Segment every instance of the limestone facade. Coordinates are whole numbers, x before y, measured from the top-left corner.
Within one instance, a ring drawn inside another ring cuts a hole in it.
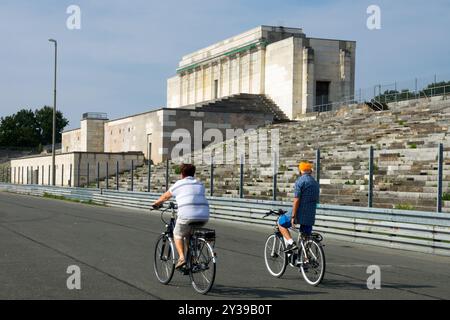
[[[268,124],[272,122],[273,116],[263,112],[258,113],[236,112],[199,111],[195,109],[170,109],[164,108],[114,120],[88,118],[82,120],[80,128],[62,133],[62,152],[105,152],[110,153],[133,152],[142,152],[146,159],[151,159],[156,164],[171,156],[171,151],[179,142],[188,141],[191,150],[195,150],[203,147],[214,141],[208,141],[203,136],[208,129],[218,130],[225,138],[227,129],[241,129],[246,130]]]
[[[167,80],[167,108],[178,108],[241,93],[265,94],[273,100],[291,120],[312,110],[314,105],[325,104],[344,99],[354,94],[355,70],[355,57],[356,41],[322,39],[306,37],[302,29],[266,26],[260,26],[185,56],[180,60],[177,75]]]
[[[132,162],[134,166],[141,166],[144,162],[144,155],[139,152],[118,153],[74,152],[56,154],[55,159],[55,175],[56,185],[61,186],[73,186],[71,187],[83,186],[88,183],[88,178],[91,184],[96,182],[98,168],[100,168],[98,177],[103,180],[106,176],[108,170],[108,176],[114,176],[118,162],[119,165],[119,173],[130,170]],[[11,160],[11,182],[17,184],[29,184],[50,185],[52,182],[51,171],[52,155],[40,156],[34,156],[19,158]]]

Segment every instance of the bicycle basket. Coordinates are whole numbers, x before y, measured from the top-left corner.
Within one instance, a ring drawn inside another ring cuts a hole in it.
[[[210,241],[215,240],[216,237],[215,230],[211,229],[203,228],[199,228],[194,230],[194,235],[199,238],[203,238],[206,240]]]

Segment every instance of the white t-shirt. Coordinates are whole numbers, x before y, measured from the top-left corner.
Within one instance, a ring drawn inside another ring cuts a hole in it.
[[[177,181],[174,185],[169,188],[169,190],[176,200],[178,207],[178,218],[185,220],[209,220],[209,205],[205,195],[205,190],[204,185],[193,177],[187,177]]]

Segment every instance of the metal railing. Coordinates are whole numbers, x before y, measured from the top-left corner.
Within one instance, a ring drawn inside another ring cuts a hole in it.
[[[87,181],[83,184],[79,183],[82,172],[81,167],[77,166],[74,171],[74,175],[78,177],[76,183],[72,184],[72,165],[70,168],[69,183],[63,185],[89,189],[94,188],[98,189],[102,186],[111,189],[128,191],[151,190],[150,181],[156,180],[151,175],[159,176],[159,183],[167,190],[173,178],[173,172],[176,167],[167,159],[157,170],[146,164],[146,184],[143,176],[138,175],[135,162],[130,160],[131,165],[128,170],[120,171],[118,160],[111,166],[109,162],[103,163],[97,162],[92,171],[84,170]],[[379,178],[390,177],[384,173],[382,177],[378,171],[378,162],[374,163],[374,148],[370,145],[367,150],[367,158],[361,159],[357,165],[365,166],[368,171],[360,170],[361,179],[355,178],[347,180],[345,173],[340,176],[341,182],[321,184],[322,189],[332,185],[337,185],[349,189],[353,186],[364,187],[367,197],[367,207],[373,207],[374,200],[385,202],[385,197],[390,195],[388,189],[383,195],[383,191],[375,190],[375,176],[378,182]],[[442,174],[444,166],[444,159],[443,144],[439,144],[435,151],[436,163],[433,159],[432,165],[436,165],[437,169],[435,178],[436,192],[428,195],[428,205],[422,205],[418,202],[419,209],[432,208],[431,197],[435,198],[435,212],[443,212],[444,194],[449,188],[443,189],[444,174]],[[29,185],[33,184],[44,185],[44,170],[37,170],[33,180],[33,167],[30,168],[6,168],[0,169],[0,182],[7,182],[22,185]],[[266,177],[266,182],[272,186],[270,193],[262,198],[268,199],[279,200],[280,184],[287,181],[279,181],[280,166],[278,158],[274,155],[271,176]],[[250,197],[247,192],[252,190],[253,183],[246,178],[247,166],[242,159],[239,165],[236,183],[236,198]],[[225,194],[220,189],[221,178],[215,172],[215,168],[220,168],[219,164],[209,165],[209,195]],[[320,184],[320,175],[327,177],[329,169],[323,170],[321,163],[330,160],[317,149],[315,153],[315,159],[309,159],[315,166],[315,172]],[[405,198],[395,207],[402,208],[410,207],[410,210],[414,210],[414,204],[409,203],[409,199]],[[57,181],[62,181],[63,169],[57,171]],[[339,194],[336,194],[333,203],[348,204],[344,201],[339,201]],[[363,197],[355,191],[354,195],[347,192],[348,196],[360,197],[361,201],[365,201]],[[427,148],[425,153],[433,158],[433,149]],[[412,150],[406,148],[401,152],[420,152],[421,149]],[[141,180],[140,189],[137,189],[136,175]],[[100,172],[106,171],[106,177],[100,178]],[[444,198],[448,200],[450,194],[446,193]],[[119,175],[124,172],[128,179]],[[365,180],[357,183],[352,179]],[[321,193],[329,197],[331,193],[325,193]],[[251,186],[246,186],[246,182],[250,182]],[[420,198],[425,200],[423,193]],[[115,166],[115,171],[109,168]],[[109,181],[113,176],[115,181]],[[408,184],[407,177],[404,182]],[[90,177],[95,177],[92,182]],[[122,179],[125,186],[121,185]],[[416,146],[411,144],[411,148]],[[381,151],[377,151],[379,155]]]
[[[346,96],[336,101],[324,103],[320,103],[316,100],[316,104],[312,107],[312,112],[320,112],[333,111],[345,106],[363,103],[373,100],[382,103],[390,103],[425,98],[429,98],[437,96],[447,96],[450,92],[450,84],[446,82],[437,82],[437,77],[435,74],[434,77],[428,77],[416,78],[405,81],[388,84],[379,84],[372,87],[358,89],[353,95]],[[445,79],[450,78],[450,75],[441,75],[440,78]]]
[[[329,205],[319,205],[317,211],[315,230],[323,233],[326,237],[386,247],[450,256],[450,215],[441,213],[409,211],[400,210]],[[90,201],[99,204],[113,207],[143,209],[148,210],[153,202],[160,195],[155,193],[133,192],[127,192],[99,189],[89,189],[54,187],[48,187],[33,185],[22,186],[0,183],[0,190],[25,194],[41,196],[46,193]],[[286,202],[242,199],[234,199],[219,197],[208,197],[211,214],[211,218],[223,220],[232,222],[272,226],[274,218],[262,218],[269,209],[288,209],[291,204]]]

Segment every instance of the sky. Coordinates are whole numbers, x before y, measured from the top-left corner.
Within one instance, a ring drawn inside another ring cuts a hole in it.
[[[450,0],[385,0],[297,1],[237,0],[166,0],[162,1],[144,0],[127,1],[123,0],[39,0],[0,0],[0,117],[11,114],[23,108],[36,109],[53,103],[53,77],[54,49],[48,38],[58,39],[58,87],[57,106],[70,121],[66,129],[77,128],[83,112],[106,112],[111,119],[151,110],[166,105],[166,79],[173,76],[182,56],[260,25],[270,25],[302,28],[307,37],[330,38],[356,41],[356,88],[371,88],[376,84],[404,83],[416,77],[430,79],[436,74],[439,80],[450,80],[450,43],[447,38],[450,27]],[[70,5],[78,5],[81,11],[81,30],[69,30],[65,21],[71,16],[66,11]],[[369,5],[378,5],[381,11],[381,29],[369,30],[366,24],[369,15],[366,11]]]

